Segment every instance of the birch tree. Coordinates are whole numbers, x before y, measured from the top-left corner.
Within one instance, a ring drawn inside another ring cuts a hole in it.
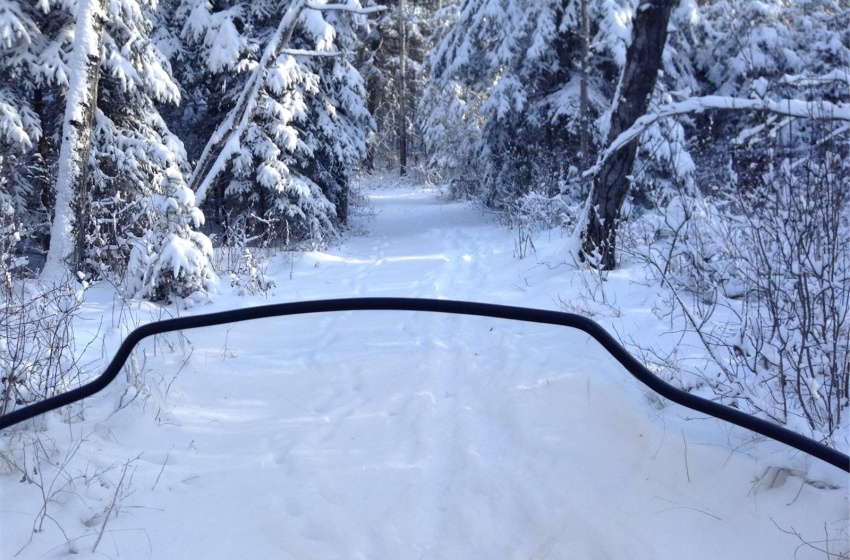
[[[62,131],[62,137],[55,191],[56,195],[49,250],[41,276],[43,281],[56,283],[68,274],[69,268],[76,269],[79,262],[81,246],[74,239],[74,223],[79,223],[84,204],[74,209],[74,198],[83,194],[86,185],[89,153],[96,105],[107,0],[78,0],[73,47],[68,65],[70,72]]]

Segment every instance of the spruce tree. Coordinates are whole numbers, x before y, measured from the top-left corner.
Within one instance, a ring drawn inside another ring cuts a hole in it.
[[[344,54],[354,46],[356,28],[364,22],[361,15],[335,10],[325,12],[296,3],[290,6],[271,1],[218,4],[215,11],[205,2],[188,1],[173,5],[173,20],[181,26],[182,51],[202,54],[198,57],[177,56],[184,85],[198,85],[205,94],[204,106],[174,125],[185,131],[200,119],[217,127],[205,140],[190,147],[197,161],[195,172],[198,193],[227,235],[238,235],[250,242],[316,246],[332,236],[346,219],[349,178],[365,155],[365,137],[373,122],[365,108],[363,82]],[[345,6],[357,12],[360,6],[352,1]],[[285,44],[272,44],[280,36]],[[287,20],[295,14],[294,25]],[[256,71],[260,83],[253,82]]]

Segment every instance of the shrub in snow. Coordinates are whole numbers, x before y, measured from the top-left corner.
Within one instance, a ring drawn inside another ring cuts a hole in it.
[[[265,296],[275,285],[275,280],[265,274],[269,257],[275,249],[260,247],[249,248],[253,241],[248,235],[243,218],[237,217],[233,221],[222,239],[222,243],[215,248],[213,260],[216,271],[224,277],[228,277],[231,286],[238,295],[252,295],[261,294]]]
[[[46,289],[36,287],[34,283],[18,281],[0,293],[0,415],[10,412],[19,406],[42,400],[73,388],[80,379],[82,369],[77,359],[72,328],[72,322],[82,300],[81,293],[68,286],[62,286]]]
[[[231,271],[230,278],[231,286],[236,289],[239,295],[246,295],[267,294],[269,290],[275,287],[275,283],[273,279],[265,275],[263,271],[265,263],[257,261],[249,249],[245,248],[242,253],[242,257],[234,270]]]
[[[847,156],[827,151],[808,160],[784,160],[761,176],[757,184],[740,183],[735,191],[711,200],[690,196],[675,196],[659,214],[649,213],[629,228],[630,254],[646,265],[660,281],[668,298],[658,301],[658,311],[673,322],[673,328],[693,333],[707,356],[692,368],[681,364],[671,372],[686,388],[702,390],[726,403],[766,417],[842,449],[847,450],[846,432],[850,407],[850,171]],[[649,359],[669,365],[684,357],[684,348],[675,348],[667,358],[663,352]],[[683,371],[693,376],[680,377]]]
[[[734,369],[752,378],[783,389],[771,393],[774,408],[784,419],[801,413],[806,426],[822,438],[834,440],[847,425],[847,415],[850,404],[850,168],[846,155],[827,153],[822,160],[801,161],[795,169],[787,158],[768,171],[754,189],[740,194],[743,203],[749,210],[736,238],[751,242],[738,245],[737,275],[745,290],[741,344],[735,348]]]
[[[213,250],[209,238],[195,230],[202,224],[203,215],[194,205],[194,194],[183,185],[162,179],[174,196],[153,195],[145,201],[146,205],[138,215],[138,234],[128,236],[129,258],[125,274],[125,291],[129,296],[150,299],[156,301],[190,297],[196,295],[216,292],[219,281],[210,261]]]
[[[534,241],[541,232],[574,224],[579,204],[570,205],[565,201],[571,197],[558,195],[547,197],[533,192],[527,194],[514,202],[508,205],[503,215],[508,227],[516,232],[516,236],[514,244],[514,257],[523,258],[535,250]]]
[[[21,224],[17,222],[13,206],[0,195],[0,266],[2,289],[8,292],[12,290],[13,271],[26,264],[26,259],[15,255],[16,249],[21,240]],[[0,177],[0,189],[5,182]]]

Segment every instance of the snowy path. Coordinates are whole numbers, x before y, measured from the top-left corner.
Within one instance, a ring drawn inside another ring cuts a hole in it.
[[[324,281],[321,293],[325,298],[335,294],[341,297],[373,296],[446,297],[457,299],[476,299],[476,294],[483,296],[482,285],[490,280],[487,269],[482,269],[481,259],[501,255],[506,262],[511,256],[510,238],[504,232],[492,227],[476,208],[464,203],[447,204],[429,190],[375,191],[370,198],[375,214],[374,219],[367,221],[368,236],[350,238],[338,251],[313,255],[317,267],[326,271],[317,276]],[[306,269],[303,274],[309,277],[313,271]]]
[[[78,460],[92,482],[77,486],[86,496],[58,495],[66,507],[50,509],[55,520],[17,558],[61,557],[73,549],[76,558],[304,558],[422,559],[791,558],[817,558],[824,556],[778,528],[795,531],[812,541],[824,538],[825,527],[834,540],[818,546],[838,548],[846,537],[846,483],[840,473],[714,421],[651,399],[586,336],[562,328],[488,319],[409,313],[359,312],[268,320],[165,337],[145,346],[144,372],[153,394],[114,413],[122,387],[89,405]],[[433,191],[411,188],[369,191],[376,216],[363,225],[369,232],[327,252],[308,253],[291,263],[279,258],[267,270],[278,282],[272,302],[358,296],[438,297],[555,308],[557,299],[570,299],[578,271],[513,258],[513,236],[468,204],[445,202]],[[27,487],[5,475],[2,486],[0,558],[11,558],[26,542],[40,503],[27,501]],[[209,310],[265,303],[225,294]],[[619,304],[639,310],[643,301],[624,289]],[[122,464],[133,458],[131,483],[121,486]],[[538,246],[555,254],[564,240],[553,239]],[[53,417],[49,433],[63,434],[60,421]],[[839,489],[817,488],[807,480],[837,485]],[[95,553],[90,552],[101,530],[104,535]],[[797,472],[770,470],[775,464]]]

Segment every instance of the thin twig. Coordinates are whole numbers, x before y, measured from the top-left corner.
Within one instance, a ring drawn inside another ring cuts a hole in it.
[[[103,535],[110,516],[115,506],[123,486],[123,482],[128,468],[131,461],[129,459],[124,465],[121,477],[115,491],[111,502],[105,513],[105,516],[97,538],[93,546],[92,550],[93,554],[96,550]]]

